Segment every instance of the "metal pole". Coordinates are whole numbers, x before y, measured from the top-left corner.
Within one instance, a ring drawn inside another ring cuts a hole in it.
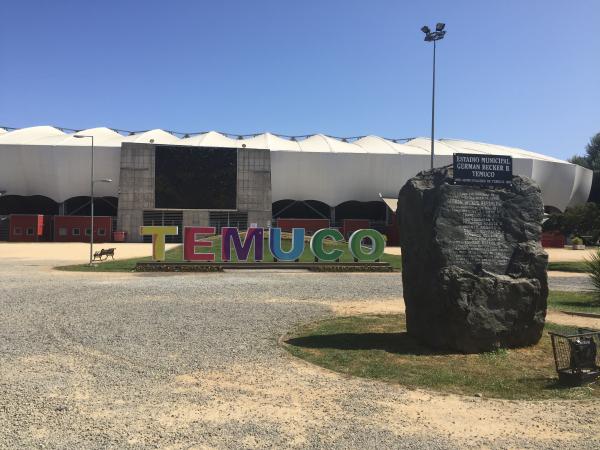
[[[91,136],[92,143],[91,148],[91,216],[90,239],[89,262],[90,266],[92,265],[93,257],[93,247],[94,225],[94,143],[93,136]]]
[[[436,42],[437,41],[433,40],[433,71],[432,94],[432,106],[431,129],[431,169],[435,168],[434,167],[434,131],[435,109],[435,78],[436,56]]]

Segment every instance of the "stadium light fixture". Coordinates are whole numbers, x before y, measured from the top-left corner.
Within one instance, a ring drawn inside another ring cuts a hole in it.
[[[424,26],[420,29],[425,35],[424,41],[429,42],[433,42],[433,60],[432,93],[431,125],[431,161],[430,168],[433,169],[434,165],[434,141],[435,119],[435,79],[436,57],[436,41],[443,39],[446,33],[444,23],[436,23],[436,31],[431,32],[430,27]]]

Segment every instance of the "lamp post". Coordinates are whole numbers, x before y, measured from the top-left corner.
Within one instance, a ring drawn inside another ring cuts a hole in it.
[[[434,131],[435,109],[435,77],[436,55],[436,41],[443,39],[446,31],[444,31],[445,25],[444,23],[436,23],[436,31],[431,31],[428,26],[424,26],[420,29],[426,35],[424,39],[427,42],[433,42],[433,75],[432,90],[431,133],[431,170],[434,166]]]
[[[82,135],[76,134],[72,137],[79,138],[91,138],[91,166],[90,189],[90,197],[91,213],[90,217],[91,221],[90,226],[90,237],[89,260],[89,265],[92,266],[93,256],[94,227],[94,184],[97,182],[105,182],[109,183],[113,180],[108,178],[94,180],[94,137],[91,135]]]

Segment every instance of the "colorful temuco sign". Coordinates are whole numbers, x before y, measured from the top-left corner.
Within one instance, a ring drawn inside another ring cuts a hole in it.
[[[216,227],[185,226],[183,236],[183,260],[210,262],[215,260],[215,252],[219,250],[222,261],[230,261],[232,257],[232,249],[238,261],[247,261],[253,246],[254,250],[253,260],[257,262],[262,261],[264,256],[263,243],[265,229],[261,227],[249,228],[242,239],[238,229],[233,227],[222,227],[221,232],[221,249],[215,249],[216,241],[205,238],[216,234]],[[360,262],[376,261],[383,255],[385,247],[385,240],[381,233],[372,229],[361,229],[352,233],[348,242],[348,248],[354,258]],[[291,235],[291,247],[288,251],[282,248],[282,228],[268,228],[269,234],[269,251],[277,261],[294,261],[300,258],[304,251],[305,239],[305,228],[293,228]],[[339,230],[331,228],[319,230],[312,235],[309,246],[310,250],[314,257],[321,261],[332,262],[338,260],[345,252],[338,248],[326,248],[324,240],[343,241],[343,235]],[[151,235],[153,246],[153,261],[165,261],[165,237],[178,234],[178,226],[141,226],[140,235]],[[369,246],[362,245],[365,240],[369,241]],[[205,248],[202,253],[197,250]]]

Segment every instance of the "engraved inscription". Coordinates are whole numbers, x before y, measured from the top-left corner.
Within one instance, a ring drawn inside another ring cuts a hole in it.
[[[473,190],[468,192],[454,192],[448,200],[448,208],[454,215],[458,226],[464,235],[464,239],[453,247],[453,254],[449,256],[453,264],[470,271],[474,271],[480,266],[485,270],[496,273],[504,273],[509,262],[511,253],[501,226],[502,212],[502,202],[498,194],[493,191],[484,190],[478,191]]]

